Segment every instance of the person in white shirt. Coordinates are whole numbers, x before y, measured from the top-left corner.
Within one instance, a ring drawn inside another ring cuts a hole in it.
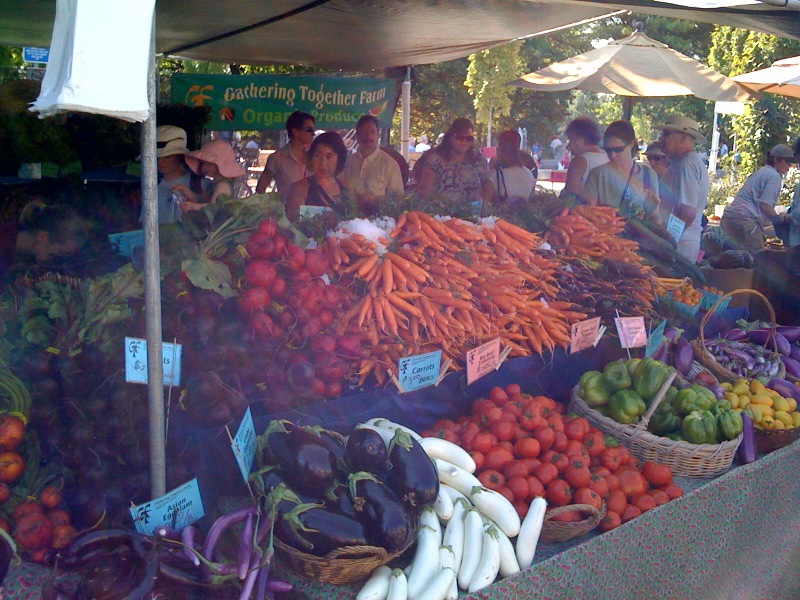
[[[287,204],[289,191],[293,183],[303,179],[309,174],[306,158],[306,150],[314,140],[315,134],[315,118],[310,114],[295,110],[287,119],[286,128],[289,138],[289,143],[279,149],[270,156],[256,186],[256,194],[265,193],[270,183],[275,180],[277,191],[282,202]]]
[[[379,148],[380,130],[379,121],[372,115],[363,115],[357,122],[355,135],[358,146],[357,151],[349,156],[343,174],[344,178],[350,185],[353,190],[357,204],[366,212],[371,212],[377,207],[378,199],[389,194],[401,194],[404,190],[400,169],[396,161],[388,154]]]
[[[427,135],[423,134],[418,138],[418,143],[415,148],[415,152],[424,152],[431,149],[429,144]]]
[[[531,170],[523,165],[520,150],[521,138],[518,132],[508,129],[499,135],[497,157],[490,162],[490,180],[494,187],[494,193],[493,202],[497,204],[504,202],[527,201],[535,184],[535,179]]]

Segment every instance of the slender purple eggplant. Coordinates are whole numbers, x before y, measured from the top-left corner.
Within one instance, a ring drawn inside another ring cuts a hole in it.
[[[755,443],[754,427],[752,421],[748,415],[743,412],[742,414],[743,428],[743,437],[738,449],[739,459],[743,464],[748,464],[754,462],[757,457]]]
[[[783,379],[773,378],[766,385],[766,387],[775,391],[785,398],[792,398],[800,404],[800,389],[793,384]]]
[[[790,343],[794,343],[800,341],[800,326],[790,326],[778,325],[776,329],[778,333],[784,336]]]
[[[783,363],[786,370],[786,373],[792,377],[800,379],[800,362],[791,358],[788,356],[782,356],[781,359]]]

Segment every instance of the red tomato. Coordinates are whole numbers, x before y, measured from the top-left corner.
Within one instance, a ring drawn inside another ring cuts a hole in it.
[[[528,501],[528,497],[530,492],[530,488],[526,477],[520,476],[515,476],[508,480],[507,485],[508,489],[513,493],[515,500],[522,501]]]
[[[622,522],[619,514],[613,511],[609,510],[601,521],[599,527],[601,531],[606,532],[616,528],[620,526]]]
[[[632,504],[637,507],[643,512],[650,510],[656,507],[656,502],[654,498],[650,495],[645,493],[635,496],[632,500]]]
[[[535,476],[529,476],[527,480],[529,488],[529,494],[528,498],[531,500],[537,497],[545,497],[546,493],[545,487],[541,481]]]
[[[591,480],[591,474],[588,468],[581,466],[576,466],[570,463],[563,472],[564,479],[574,488],[588,488]]]
[[[521,389],[519,385],[511,383],[504,387],[505,391],[509,396],[522,394],[521,393]]]
[[[628,504],[621,514],[621,522],[625,523],[636,517],[638,517],[642,512],[637,506]]]
[[[538,480],[545,486],[557,478],[559,473],[557,467],[550,463],[544,462],[534,469],[533,473]]]
[[[479,413],[479,419],[482,426],[487,427],[491,426],[491,424],[498,422],[502,416],[503,412],[499,407],[492,405],[491,407],[484,409],[482,408]]]
[[[567,522],[565,523],[574,522],[578,522],[582,520],[582,516],[579,512],[571,511],[569,512],[565,512],[554,516],[550,518],[551,521],[562,522]]]
[[[491,432],[496,436],[498,440],[505,441],[511,440],[514,435],[514,427],[510,422],[504,421],[499,421],[491,424]]]
[[[503,440],[498,442],[498,447],[503,449],[510,453],[513,457],[514,449],[513,444],[508,440]]]
[[[523,462],[519,460],[515,460],[507,464],[502,473],[509,479],[516,476],[520,476],[527,477],[530,473],[529,467]]]
[[[619,480],[615,474],[611,474],[605,477],[606,482],[608,485],[609,491],[619,490]]]
[[[583,445],[579,441],[573,440],[569,440],[565,449],[564,453],[571,456],[575,456],[576,455],[581,456],[585,455],[588,463],[589,456],[588,453]]]
[[[550,416],[545,419],[555,431],[563,434],[565,428],[562,417],[557,413],[551,412]]]
[[[593,428],[583,439],[583,444],[591,457],[600,456],[605,448],[605,445],[603,433]]]
[[[641,467],[642,474],[651,486],[658,487],[672,483],[672,473],[669,467],[664,465],[661,465],[652,461],[645,461]]]
[[[485,459],[484,464],[485,468],[499,470],[504,469],[506,465],[514,460],[513,454],[507,450],[499,446],[496,446],[484,454]]]
[[[513,423],[514,430],[514,434],[511,440],[516,443],[519,439],[520,440],[531,438],[531,433],[527,430],[522,427],[519,423]]]
[[[620,490],[616,490],[609,493],[606,499],[606,505],[608,510],[621,514],[624,511],[627,504],[627,500],[624,494]]]
[[[620,458],[622,465],[626,465],[634,463],[634,460],[628,449],[621,445],[618,446],[619,450]]]
[[[498,440],[494,434],[489,432],[483,432],[476,434],[472,441],[472,449],[476,451],[484,453],[488,451],[497,444]]]
[[[522,427],[529,431],[533,431],[542,424],[541,409],[540,405],[531,405],[524,408],[519,418],[519,421]]]
[[[573,502],[576,504],[585,504],[590,505],[598,509],[601,509],[603,501],[601,497],[594,491],[587,487],[580,487],[573,493]]]
[[[611,474],[609,470],[606,468],[601,466],[599,467],[591,469],[593,473],[605,478]]]
[[[494,469],[488,469],[483,471],[478,475],[478,479],[484,487],[493,490],[497,490],[506,484],[506,478],[502,473]]]
[[[568,483],[562,479],[555,479],[547,485],[546,492],[546,496],[548,503],[557,506],[563,506],[569,504],[571,500],[571,491]]]
[[[495,386],[490,390],[488,395],[490,400],[499,406],[508,400],[508,395],[500,386]]]
[[[502,405],[503,412],[509,415],[513,415],[515,422],[521,416],[523,407],[518,403],[510,399]]]
[[[539,441],[534,438],[518,439],[514,447],[516,455],[521,458],[536,458],[541,453],[541,446]]]
[[[534,469],[540,465],[541,461],[537,458],[523,458],[520,462],[524,463],[528,469],[528,473],[533,473]]]
[[[592,474],[590,482],[589,487],[597,493],[601,498],[605,498],[609,494],[609,489],[607,481],[601,476],[597,474]]]
[[[565,452],[568,446],[569,441],[564,433],[560,431],[556,430],[554,444],[553,442],[552,448],[558,452]]]
[[[542,452],[549,450],[552,447],[555,440],[555,431],[547,425],[541,425],[534,430],[534,437],[539,441]]]
[[[542,455],[541,459],[545,462],[549,462],[557,468],[559,473],[563,473],[565,469],[569,466],[570,462],[569,458],[565,455],[554,451],[555,450],[550,450]]]
[[[476,470],[479,470],[483,468],[485,460],[483,452],[472,451],[469,453],[475,462],[476,466]]]
[[[632,468],[629,468],[618,471],[617,475],[619,482],[620,489],[629,499],[642,494],[647,491],[648,487],[647,482],[643,475],[638,471]]]
[[[617,447],[605,448],[601,455],[601,461],[602,465],[612,472],[616,471],[621,466],[623,457],[622,450],[625,449],[621,446],[615,446]]]
[[[662,487],[661,489],[667,494],[670,500],[677,498],[683,495],[683,490],[676,484],[672,483]]]
[[[589,432],[590,426],[588,421],[582,417],[576,417],[566,421],[564,431],[568,439],[581,442]]]
[[[512,502],[512,503],[515,510],[520,518],[520,519],[524,519],[527,513],[529,508],[529,504],[524,501],[516,500]]]
[[[652,489],[647,492],[650,496],[652,496],[655,502],[656,506],[660,506],[670,501],[670,499],[666,492],[660,489]]]
[[[513,503],[515,500],[513,493],[506,487],[502,487],[496,490],[496,491],[506,498],[508,501]]]
[[[512,424],[512,425],[517,424],[517,416],[514,412],[509,410],[505,406],[500,410],[502,410],[502,414],[499,420],[500,422],[504,422]]]

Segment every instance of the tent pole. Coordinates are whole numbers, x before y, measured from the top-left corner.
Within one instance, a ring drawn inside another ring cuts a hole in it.
[[[150,116],[142,123],[141,136],[142,175],[141,180],[143,204],[145,314],[148,370],[149,429],[150,449],[151,498],[161,497],[166,491],[165,436],[164,392],[163,381],[159,232],[157,199],[156,148],[156,111],[155,12],[152,23],[147,89]]]
[[[624,96],[622,99],[623,104],[621,120],[631,121],[634,99],[632,96]]]
[[[410,76],[411,66],[406,66],[406,78],[401,85],[401,146],[400,153],[407,162],[409,158],[410,113],[410,97],[411,85]]]
[[[715,175],[717,168],[717,161],[719,146],[719,137],[720,137],[718,125],[718,117],[719,113],[717,112],[715,107],[712,136],[711,147],[709,154],[708,170],[711,175]]]

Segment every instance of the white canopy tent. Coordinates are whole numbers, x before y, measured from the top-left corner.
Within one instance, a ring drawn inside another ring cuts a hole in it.
[[[457,58],[525,36],[539,34],[625,10],[738,27],[800,39],[799,0],[769,0],[779,7],[752,0],[727,0],[696,2],[649,0],[626,0],[611,2],[604,0],[442,0],[438,2],[423,0],[157,0],[155,10],[155,32],[151,52],[205,61],[251,64],[305,64],[345,70],[368,70],[394,66],[433,63]],[[143,127],[142,146],[145,247],[145,290],[147,315],[148,367],[150,402],[151,493],[155,497],[165,493],[163,394],[161,383],[161,339],[158,229],[156,211],[155,126],[152,109],[155,103],[154,68],[152,59],[147,91],[152,114]],[[49,46],[52,38],[56,0],[0,0],[0,46]],[[124,65],[104,63],[103,56],[86,56],[96,64],[95,77],[107,69],[121,69]],[[128,0],[106,0],[124,5]]]

